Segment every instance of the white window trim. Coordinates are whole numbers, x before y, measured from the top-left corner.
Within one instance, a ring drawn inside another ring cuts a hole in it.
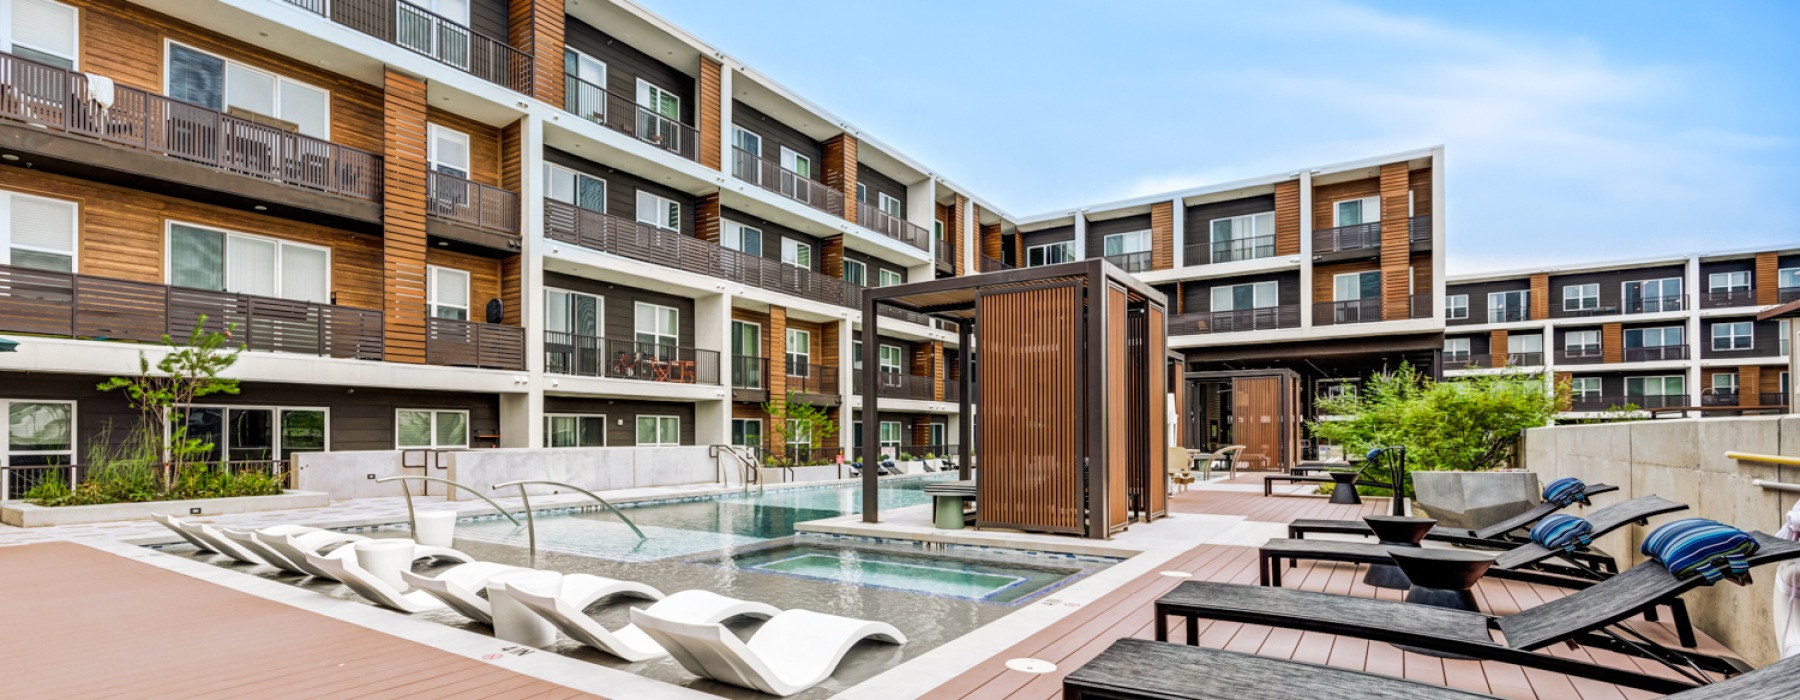
[[[1620,283],[1620,295],[1621,305],[1625,304],[1630,297],[1627,291],[1628,287],[1633,284],[1640,284],[1640,299],[1647,302],[1649,298],[1642,294],[1642,285],[1653,282],[1658,283],[1659,292],[1656,298],[1659,307],[1657,311],[1643,313],[1657,313],[1677,310],[1660,308],[1665,300],[1672,296],[1679,298],[1686,296],[1685,283],[1681,277],[1665,277],[1625,281]],[[1676,294],[1671,295],[1661,291],[1662,283],[1673,280],[1680,289]],[[1682,305],[1684,301],[1677,301],[1677,305]]]
[[[878,371],[894,373],[905,373],[906,369],[905,347],[898,345],[882,343],[878,347]],[[893,349],[896,362],[890,370],[886,361],[887,357],[883,350]]]
[[[1577,397],[1600,396],[1603,392],[1603,383],[1600,377],[1574,377],[1570,378],[1571,393],[1573,397]],[[1594,391],[1590,393],[1576,388],[1578,386],[1586,386],[1591,382],[1594,387]]]
[[[551,324],[551,320],[547,313],[549,308],[547,296],[554,293],[567,295],[572,300],[576,297],[589,297],[595,300],[596,317],[595,332],[593,337],[604,337],[605,333],[606,299],[603,295],[554,287],[546,286],[545,291],[546,298],[545,307],[546,315],[545,319],[546,331]],[[574,330],[561,331],[576,336],[583,335]],[[566,308],[572,312],[575,308],[572,303]],[[570,328],[574,326],[571,319],[566,319]]]
[[[72,70],[81,71],[82,40],[81,42],[82,15],[81,8],[53,0],[47,0],[54,4],[69,8],[73,11],[72,32],[72,43],[74,55],[67,57],[72,63]],[[12,53],[15,43],[12,37],[13,21],[12,2],[0,3],[0,9],[4,9],[4,16],[0,18],[0,50]],[[44,54],[57,55],[45,49],[26,43],[24,47]]]
[[[1738,393],[1740,388],[1739,375],[1735,372],[1718,372],[1710,376],[1710,388],[1716,393],[1722,389],[1727,389],[1734,393]],[[1721,378],[1729,378],[1728,386],[1721,386]]]
[[[1345,202],[1360,201],[1364,202],[1364,220],[1361,224],[1379,223],[1381,219],[1381,204],[1379,196],[1352,198],[1341,200],[1334,200],[1331,205],[1333,221],[1333,228],[1345,225],[1340,222],[1340,204]],[[1373,212],[1373,219],[1368,215]]]
[[[6,236],[0,242],[0,264],[12,265],[11,252],[13,248],[55,255],[68,255],[70,259],[70,273],[75,274],[80,272],[80,242],[83,216],[83,212],[79,201],[62,199],[31,194],[10,190],[0,190],[0,221],[4,222]],[[17,198],[32,199],[71,206],[74,211],[70,235],[71,247],[69,251],[57,251],[14,243],[11,228],[11,200]]]
[[[1468,300],[1469,294],[1457,294],[1453,295],[1446,295],[1446,320],[1459,320],[1469,318]],[[1456,306],[1451,303],[1451,300],[1461,299],[1461,315],[1455,315]]]
[[[1624,378],[1627,396],[1634,396],[1630,392],[1629,387],[1632,380],[1639,380],[1641,387],[1643,382],[1654,380],[1658,383],[1659,389],[1663,393],[1655,394],[1636,394],[1636,396],[1685,396],[1688,392],[1685,382],[1686,375],[1654,375],[1650,376],[1636,376]],[[1681,391],[1677,394],[1668,393],[1666,387],[1671,379],[1681,384]]]
[[[647,414],[640,414],[635,417],[633,437],[635,446],[642,447],[657,447],[680,446],[681,421],[679,415]],[[644,419],[652,419],[656,421],[658,442],[646,443],[637,441],[638,433],[637,427]],[[672,420],[675,425],[674,436],[662,435],[663,419]],[[663,441],[672,438],[673,442]]]
[[[566,449],[580,447],[603,447],[608,446],[609,438],[606,431],[608,417],[604,414],[574,413],[544,413],[545,428],[543,438],[543,449]],[[551,444],[552,431],[550,429],[550,421],[556,418],[571,418],[576,420],[577,442],[580,442],[581,419],[588,418],[600,418],[603,426],[600,437],[600,445],[594,446],[575,445],[558,447]]]
[[[452,308],[460,308],[464,313],[464,321],[475,322],[472,308],[475,301],[472,288],[472,275],[467,271],[450,267],[435,265],[427,265],[427,316],[433,318],[439,318],[436,313],[437,307]],[[441,272],[454,277],[460,276],[467,306],[459,307],[453,304],[442,303],[437,299],[439,288],[437,281]]]
[[[1599,309],[1599,283],[1569,284],[1563,287],[1563,311],[1595,310]],[[1589,288],[1593,290],[1592,298],[1594,302],[1592,307],[1584,306],[1581,302],[1589,298],[1589,295],[1578,293]],[[1570,306],[1571,301],[1577,302],[1575,306]],[[1571,297],[1571,292],[1577,293]]]
[[[637,343],[637,334],[646,332],[639,329],[637,321],[646,308],[657,310],[653,317],[659,320],[664,316],[660,311],[674,311],[674,326],[665,333],[659,331],[646,333],[656,337],[655,345],[666,346],[661,341],[665,337],[672,338],[673,342],[666,344],[668,346],[680,347],[680,308],[650,303],[637,300],[634,304],[633,313],[633,327],[632,342]]]
[[[401,406],[395,408],[393,421],[394,433],[394,442],[397,450],[467,448],[473,439],[472,428],[469,418],[469,411],[465,409],[445,409]],[[404,446],[399,444],[400,436],[400,416],[402,412],[425,412],[431,414],[430,436],[432,445],[427,446]],[[463,416],[464,442],[460,445],[446,445],[438,444],[438,433],[437,418],[439,414],[459,414]]]
[[[753,424],[757,426],[756,434],[759,440],[765,436],[763,429],[763,419],[759,418],[738,418],[734,417],[731,422],[735,424],[740,423],[747,425]],[[761,445],[740,445],[738,446],[759,446]],[[734,424],[733,428],[737,427]]]
[[[1729,271],[1708,273],[1708,293],[1728,292],[1740,285],[1732,285],[1729,280],[1733,276],[1741,275],[1744,281],[1741,288],[1747,290],[1751,287],[1751,271]],[[1717,284],[1714,280],[1720,277],[1727,277],[1727,283],[1722,286]]]
[[[680,114],[682,107],[682,100],[681,95],[638,77],[636,87],[638,96],[646,94],[645,87],[649,89],[649,94],[653,96],[667,96],[674,100],[676,114]],[[665,115],[658,109],[661,103],[645,105],[640,102],[637,106],[644,107],[653,114],[660,118],[678,122],[678,118]]]
[[[272,242],[276,245],[275,280],[276,298],[285,298],[278,296],[283,289],[281,254],[283,246],[291,246],[321,251],[325,254],[325,270],[324,288],[327,300],[315,303],[328,304],[333,287],[332,282],[333,266],[332,251],[330,247],[292,241],[285,239],[230,230],[214,226],[167,218],[164,231],[164,284],[173,286],[173,269],[172,232],[175,225],[220,232],[224,237],[228,249],[232,237]],[[226,289],[231,293],[244,293],[234,290]]]
[[[843,278],[847,281],[851,280],[848,272],[853,265],[862,271],[860,275],[860,281],[851,283],[864,287],[868,287],[868,278],[867,265],[860,261],[846,258],[843,262],[845,275],[844,273]]]
[[[899,272],[885,268],[877,268],[878,286],[882,287],[899,285],[904,283],[904,276]],[[892,283],[888,281],[891,276],[894,280]]]
[[[201,403],[203,404],[188,404],[170,409],[176,411],[200,409],[245,410],[270,410],[273,414],[272,433],[271,437],[276,455],[270,459],[279,460],[284,446],[281,435],[281,418],[284,413],[302,411],[323,413],[325,418],[324,448],[320,451],[330,451],[331,437],[331,412],[328,406],[299,406],[255,404],[249,405]],[[230,426],[226,423],[221,433],[222,439],[217,450],[229,460]],[[165,419],[163,426],[165,444],[170,439],[175,428],[175,421]]]
[[[217,58],[229,65],[246,71],[268,76],[274,79],[275,91],[272,98],[278,112],[281,102],[281,89],[284,82],[293,84],[322,93],[325,97],[324,111],[324,134],[312,138],[330,141],[332,129],[332,105],[334,96],[331,90],[238,61],[211,51],[205,50],[181,41],[165,38],[161,69],[163,74],[162,95],[170,94],[170,79],[172,75],[169,64],[172,53],[168,47],[177,45],[187,50]],[[221,104],[220,113],[227,113],[231,107],[228,82],[221,81]],[[279,114],[270,114],[265,116],[286,120],[286,116]]]
[[[1233,291],[1240,287],[1250,287],[1252,296],[1252,306],[1243,309],[1235,308],[1227,309],[1211,308],[1211,312],[1253,310],[1280,307],[1279,296],[1280,290],[1278,281],[1260,281],[1216,286],[1212,288],[1210,302],[1216,301],[1218,294],[1222,291]],[[1270,294],[1271,303],[1265,306],[1256,305],[1256,294],[1257,288],[1265,285],[1270,285],[1274,291]],[[1216,307],[1217,303],[1211,305]]]
[[[1066,262],[1075,260],[1075,250],[1074,241],[1060,241],[1027,247],[1025,259],[1027,267],[1041,266],[1061,263],[1047,262],[1049,256],[1045,254],[1046,262],[1031,265],[1031,252],[1038,250],[1045,250],[1051,248],[1062,248],[1066,250]]]
[[[804,329],[788,328],[784,337],[784,351],[786,356],[784,360],[791,362],[796,358],[802,360],[799,365],[810,365],[812,355],[811,348],[812,344],[811,331]],[[797,344],[793,341],[797,337],[805,339],[806,351],[797,353],[794,349]]]
[[[79,426],[79,406],[77,401],[71,400],[16,398],[0,398],[0,421],[10,421],[10,406],[16,403],[39,404],[61,404],[69,406],[70,426],[70,450],[30,451],[12,451],[10,443],[10,429],[0,429],[0,465],[9,464],[8,457],[12,455],[25,456],[51,456],[67,454],[70,459],[68,463],[73,464],[81,448]]]
[[[1488,292],[1488,323],[1495,323],[1506,322],[1495,320],[1496,300],[1502,300],[1509,295],[1518,294],[1522,300],[1520,307],[1526,309],[1529,317],[1530,299],[1529,290],[1510,290],[1499,292]],[[1499,307],[1502,312],[1506,308],[1503,302]]]
[[[1466,355],[1471,352],[1471,339],[1468,337],[1445,337],[1443,352],[1447,354],[1455,354]]]
[[[665,216],[672,210],[679,210],[678,203],[671,199],[641,190],[635,193],[634,199],[637,211],[635,217],[637,222],[653,226],[664,230],[679,231],[681,223],[679,215],[671,228],[665,220],[645,220],[646,213],[643,204],[644,198],[650,198],[657,205],[655,210]]]
[[[1739,352],[1753,350],[1755,345],[1755,322],[1737,321],[1732,322],[1716,322],[1712,324],[1709,333],[1711,346],[1711,350],[1717,352]],[[1740,325],[1749,325],[1749,331],[1742,335],[1733,332],[1723,335],[1719,334],[1721,329],[1734,329]],[[1743,347],[1736,347],[1735,339],[1741,337],[1747,339],[1749,343]],[[1732,347],[1718,347],[1721,339],[1731,340]]]
[[[1333,275],[1333,284],[1332,289],[1333,295],[1332,302],[1353,301],[1362,301],[1366,298],[1360,297],[1361,291],[1360,279],[1362,275],[1369,274],[1375,274],[1379,275],[1379,271],[1358,271],[1360,272],[1342,273]],[[1357,290],[1358,297],[1354,299],[1346,299],[1338,297],[1339,283],[1343,278],[1356,278],[1358,281],[1354,288]],[[1379,296],[1369,298],[1378,300]]]
[[[895,218],[903,218],[900,216],[888,211],[888,203],[893,202],[894,208],[904,213],[904,205],[899,199],[884,192],[877,192],[877,209],[882,213]],[[859,188],[863,187],[863,183],[858,183]]]
[[[427,147],[428,145],[427,166],[429,171],[437,171],[441,161],[438,144],[442,136],[449,135],[448,140],[460,143],[467,159],[464,170],[466,176],[473,176],[474,159],[471,140],[468,133],[449,128],[439,124],[428,122]]]
[[[563,203],[579,208],[586,209],[580,205],[580,179],[586,178],[600,183],[602,189],[601,206],[600,210],[588,210],[606,214],[609,205],[608,200],[610,196],[610,184],[606,179],[575,169],[553,163],[545,163],[547,171],[554,172],[558,171],[570,174],[573,184],[572,201]],[[544,185],[547,195],[550,190],[550,178],[546,177]]]
[[[790,238],[782,237],[781,242],[780,261],[784,264],[811,270],[814,249],[811,243]],[[788,259],[789,244],[793,246],[796,260],[801,257],[800,253],[804,251],[805,262],[792,261]]]
[[[1114,233],[1103,236],[1102,247],[1102,253],[1107,249],[1106,243],[1115,239],[1125,240],[1129,237],[1142,239],[1143,247],[1137,250],[1123,250],[1113,255],[1129,255],[1151,251],[1152,241],[1152,233],[1150,229],[1143,230]]]
[[[755,226],[746,225],[729,219],[721,219],[721,223],[726,235],[726,240],[736,244],[734,245],[725,245],[726,248],[757,257],[760,257],[766,248],[767,235],[763,228]],[[745,230],[754,231],[758,234],[758,251],[752,252],[743,250],[743,234]]]

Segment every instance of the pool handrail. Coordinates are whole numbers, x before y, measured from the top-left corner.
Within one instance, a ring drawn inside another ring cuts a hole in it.
[[[742,450],[749,449],[741,446],[725,444],[714,444],[709,446],[709,456],[717,462],[721,450],[732,455],[738,463],[742,471],[741,480],[743,487],[747,493],[751,483],[756,483],[760,491],[762,483],[758,469],[760,465],[753,455],[747,455]],[[725,482],[722,472],[720,478],[721,483]]]
[[[391,481],[400,481],[408,509],[409,527],[413,532],[417,531],[416,517],[410,489],[404,482],[408,480],[419,480],[429,482],[437,482],[461,489],[485,501],[497,511],[508,519],[516,526],[521,525],[515,517],[499,504],[491,499],[481,494],[477,490],[465,485],[448,479],[419,475],[397,475],[374,479],[378,483],[383,483]]]
[[[640,543],[648,538],[635,523],[618,508],[593,492],[567,483],[544,480],[532,480],[526,479],[493,484],[489,487],[496,490],[511,486],[519,487],[523,505],[527,518],[528,541],[530,558],[532,568],[536,567],[535,517],[529,502],[529,497],[525,486],[531,484],[553,486],[567,488],[587,496],[613,512],[640,537]]]

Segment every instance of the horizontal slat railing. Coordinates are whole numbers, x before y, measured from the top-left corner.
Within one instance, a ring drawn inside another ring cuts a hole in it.
[[[1381,243],[1381,222],[1373,222],[1318,230],[1314,232],[1314,253],[1323,253],[1365,249],[1379,247]]]
[[[1432,239],[1432,217],[1428,215],[1410,217],[1408,221],[1408,238],[1410,243],[1429,243]]]
[[[565,110],[580,117],[636,138],[643,142],[689,160],[697,160],[698,133],[695,128],[655,112],[639,104],[635,100],[576,77],[565,75]]]
[[[1720,308],[1757,305],[1757,295],[1754,287],[1745,289],[1713,291],[1706,292],[1702,299],[1703,308]]]
[[[1013,266],[994,258],[982,255],[979,261],[981,272],[998,272],[1013,269]]]
[[[932,377],[924,375],[915,375],[896,372],[877,372],[878,390],[880,397],[920,400],[931,400],[933,396],[932,387]],[[853,374],[853,391],[860,395],[862,391],[863,381],[863,370],[855,370]]]
[[[757,155],[738,148],[734,148],[733,176],[835,216],[843,216],[843,194],[815,180],[783,168],[780,164],[763,159]]]
[[[546,371],[559,374],[687,384],[720,384],[720,353],[714,350],[569,333],[547,331],[545,335]]]
[[[839,394],[839,375],[837,367],[806,363],[790,362],[785,363],[786,383],[788,391],[812,395],[835,396]]]
[[[202,315],[208,332],[233,331],[232,341],[251,350],[308,354],[351,359],[381,360],[384,356],[382,314],[377,311],[259,296],[161,285],[0,265],[0,332],[151,343],[160,341],[164,334],[180,340],[189,336]]]
[[[0,52],[0,117],[26,122],[294,186],[363,200],[378,201],[381,195],[382,161],[378,155],[251,121],[123,85],[115,86],[112,106],[104,107],[89,98],[87,76]]]
[[[1273,235],[1252,237],[1218,242],[1204,241],[1187,245],[1184,254],[1186,265],[1199,265],[1261,259],[1275,256],[1275,244]]]
[[[290,4],[326,17],[334,22],[397,45],[485,80],[519,92],[530,92],[533,66],[527,54],[499,39],[491,37],[404,0],[285,0]]]
[[[1169,319],[1169,335],[1204,334],[1268,330],[1300,327],[1300,308],[1298,304],[1285,304],[1271,307],[1215,312],[1202,312],[1172,315]]]
[[[498,233],[518,235],[520,228],[519,198],[517,194],[500,188],[478,183],[446,173],[429,170],[427,182],[428,211],[432,216]]]
[[[927,229],[880,210],[873,202],[858,202],[857,213],[858,224],[881,235],[894,239],[923,250],[928,248]],[[940,259],[948,262],[947,251],[940,245]]]
[[[426,360],[428,364],[520,371],[525,367],[525,341],[523,328],[496,324],[478,323],[453,319],[429,317],[426,324]]]

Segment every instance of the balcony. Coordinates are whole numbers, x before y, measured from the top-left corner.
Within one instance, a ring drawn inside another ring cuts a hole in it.
[[[1740,405],[1740,395],[1734,390],[1719,390],[1710,388],[1702,391],[1700,398],[1702,407],[1735,407]]]
[[[1780,287],[1778,290],[1778,303],[1785,304],[1796,300],[1800,300],[1800,287]]]
[[[1701,300],[1701,306],[1708,309],[1719,308],[1758,306],[1756,291],[1752,288],[1743,288],[1739,289],[1711,291],[1704,294]]]
[[[554,201],[545,201],[546,237],[555,240],[619,256],[822,302],[859,309],[861,299],[860,288],[838,279],[793,266],[736,251],[672,231]]]
[[[949,402],[960,402],[960,381],[946,376],[943,380],[943,393],[944,401]]]
[[[383,316],[380,311],[249,295],[129,281],[0,265],[0,328],[0,332],[159,344],[164,335],[174,338],[188,338],[202,314],[208,331],[224,331],[229,324],[233,329],[233,341],[253,350],[379,361],[384,358]]]
[[[883,371],[877,372],[878,392],[879,397],[930,401],[933,397],[932,378],[928,376]],[[864,372],[857,370],[853,374],[853,390],[858,395],[862,394]]]
[[[696,129],[648,109],[629,97],[612,92],[603,87],[566,74],[565,79],[565,110],[577,116],[633,137],[640,141],[690,161],[697,160],[698,137]]]
[[[1106,260],[1128,273],[1140,273],[1150,271],[1152,264],[1152,251],[1140,251],[1135,252],[1110,255],[1104,256]]]
[[[1416,294],[1411,296],[1409,303],[1409,317],[1413,319],[1432,318],[1434,314],[1433,297],[1429,294]]]
[[[731,383],[733,391],[733,400],[738,401],[760,402],[768,400],[769,396],[768,374],[769,360],[761,357],[735,355],[730,358],[731,366]]]
[[[944,273],[953,273],[955,268],[955,252],[947,240],[939,240],[936,245],[935,258],[935,264],[937,271]]]
[[[1313,251],[1315,255],[1332,253],[1378,249],[1381,244],[1381,221],[1315,230],[1313,241]]]
[[[873,203],[862,202],[857,205],[857,223],[861,226],[887,237],[907,244],[921,250],[927,250],[929,240],[927,230],[881,210]],[[940,262],[949,262],[947,246],[939,246]]]
[[[1314,303],[1314,325],[1336,325],[1378,322],[1382,320],[1381,300],[1376,298],[1358,300]]]
[[[666,383],[719,385],[720,352],[697,348],[551,331],[545,331],[546,371],[554,374],[621,379]]]
[[[1624,305],[1624,314],[1640,314],[1681,311],[1687,308],[1686,296],[1682,295],[1669,295],[1665,296],[1647,297],[1640,299],[1628,299]]]
[[[790,360],[785,368],[787,388],[789,392],[795,392],[814,397],[830,397],[834,406],[835,400],[840,395],[838,367],[805,363],[797,363]]]
[[[1276,255],[1274,236],[1270,235],[1218,242],[1200,242],[1187,245],[1184,250],[1184,264],[1189,266],[1243,261],[1273,257]]]
[[[1487,323],[1496,323],[1519,322],[1532,320],[1528,307],[1523,305],[1509,305],[1497,307],[1489,307]]]
[[[756,155],[739,148],[733,148],[733,175],[739,179],[776,193],[837,217],[842,217],[844,200],[841,192],[829,188],[817,181],[781,167],[778,163],[765,160]]]
[[[475,31],[466,26],[403,0],[285,0],[290,4],[318,14],[334,22],[404,48],[482,79],[521,93],[529,93],[533,67],[528,55],[503,41]]]
[[[431,171],[427,173],[427,209],[429,216],[475,230],[471,235],[452,234],[448,236],[496,248],[517,251],[520,226],[519,195],[509,191],[475,182],[446,173]]]
[[[426,360],[428,364],[519,371],[525,370],[525,337],[523,328],[497,324],[478,323],[452,319],[428,317],[426,321]]]
[[[1432,240],[1432,216],[1411,216],[1408,221],[1408,239],[1410,244],[1416,248],[1423,246],[1428,247]]]
[[[1781,393],[1761,392],[1759,396],[1761,406],[1780,406],[1785,407],[1790,403],[1787,394]]]
[[[1448,352],[1443,355],[1444,369],[1448,371],[1511,367],[1540,367],[1544,365],[1544,353],[1534,352],[1511,353],[1498,355],[1487,354],[1453,353]]]
[[[1286,304],[1272,307],[1172,315],[1169,319],[1169,335],[1204,334],[1257,331],[1299,327],[1300,308],[1298,304]]]
[[[1645,347],[1628,347],[1623,350],[1623,361],[1628,362],[1647,362],[1677,360],[1684,360],[1688,358],[1688,347],[1685,343],[1678,345],[1669,345]]]
[[[1592,364],[1604,362],[1604,354],[1600,346],[1575,346],[1571,347],[1565,347],[1559,359],[1559,364]]]
[[[980,272],[986,273],[997,272],[1013,269],[1013,266],[996,259],[983,255],[979,257],[979,266]]]

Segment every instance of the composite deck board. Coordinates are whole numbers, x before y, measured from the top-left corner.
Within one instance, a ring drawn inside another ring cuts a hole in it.
[[[0,637],[0,654],[9,667],[30,672],[7,674],[5,697],[174,697],[193,698],[284,697],[566,698],[594,696],[445,651],[74,543],[53,542],[0,548],[0,586],[10,594],[0,601],[0,617],[14,633]]]

